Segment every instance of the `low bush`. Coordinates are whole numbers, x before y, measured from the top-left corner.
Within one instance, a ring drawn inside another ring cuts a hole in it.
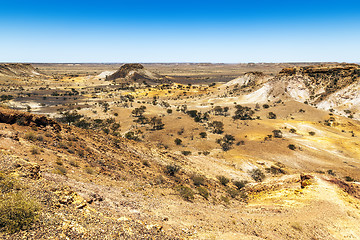
[[[182,151],[181,153],[185,156],[191,155],[191,151]]]
[[[166,166],[165,173],[166,173],[171,176],[173,176],[181,169],[180,166],[179,166],[175,164],[170,164]]]
[[[289,144],[288,147],[290,150],[296,150],[296,146],[293,144]]]
[[[184,186],[179,186],[178,189],[178,191],[180,195],[184,200],[191,201],[194,199],[194,193],[192,189],[188,187]]]
[[[190,178],[192,179],[195,186],[205,185],[203,184],[205,184],[205,180],[206,180],[204,176],[198,175],[194,175]]]
[[[226,186],[229,182],[230,181],[227,177],[223,176],[217,176],[217,178],[222,185]]]
[[[246,180],[243,180],[239,181],[233,181],[233,183],[237,188],[239,190],[243,188],[244,188],[247,183],[247,181]]]
[[[259,182],[263,181],[265,179],[265,175],[264,174],[260,169],[256,168],[257,169],[254,169],[249,172],[251,177],[256,181]]]
[[[206,199],[207,201],[209,196],[209,191],[205,188],[203,187],[199,187],[197,188],[199,195],[200,195]]]
[[[56,166],[54,172],[57,173],[55,174],[66,175],[67,171],[65,167],[61,166]]]

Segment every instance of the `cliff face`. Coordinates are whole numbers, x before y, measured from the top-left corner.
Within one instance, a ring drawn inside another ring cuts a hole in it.
[[[326,97],[335,92],[345,88],[354,83],[359,81],[360,77],[360,66],[355,64],[341,64],[337,65],[326,65],[302,67],[284,69],[277,75],[277,80],[284,82],[286,86],[286,90],[292,95],[291,92],[295,93],[297,89],[302,91],[306,90],[308,99],[295,99],[298,100],[302,100],[314,103],[318,103],[325,99]]]

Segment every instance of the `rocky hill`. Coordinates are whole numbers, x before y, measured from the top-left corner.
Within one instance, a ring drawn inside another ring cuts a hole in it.
[[[23,78],[26,77],[34,77],[42,75],[41,73],[30,64],[18,63],[6,63],[4,64],[0,64],[0,76],[7,77]]]
[[[360,97],[359,93],[360,85],[360,66],[356,64],[327,64],[311,66],[284,68],[273,78],[252,74],[248,74],[238,78],[225,84],[228,88],[231,86],[240,86],[240,98],[245,102],[253,102],[264,103],[268,101],[289,100],[295,100],[299,102],[310,104],[324,110],[331,110],[340,115],[352,117],[360,120]]]
[[[132,83],[146,83],[151,85],[155,84],[159,84],[170,83],[171,81],[165,77],[147,70],[145,69],[143,65],[139,64],[125,64],[120,67],[120,69],[111,75],[106,77],[106,80],[113,81],[122,82],[131,84]]]

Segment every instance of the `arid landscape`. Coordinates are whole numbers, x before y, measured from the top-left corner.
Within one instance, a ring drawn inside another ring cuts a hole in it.
[[[0,191],[0,239],[328,239],[360,239],[360,66],[354,63],[309,63],[259,63],[237,64],[188,63],[150,64],[35,64],[7,63],[0,64]]]

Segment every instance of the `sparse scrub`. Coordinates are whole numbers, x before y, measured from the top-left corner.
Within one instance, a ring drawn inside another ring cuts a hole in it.
[[[32,132],[27,132],[24,137],[26,139],[30,141],[35,141],[36,139],[36,137],[34,133]]]
[[[232,198],[236,198],[239,194],[240,193],[238,189],[229,188],[228,187],[227,192]]]
[[[296,150],[296,146],[293,144],[289,144],[288,147],[290,150]]]
[[[187,156],[191,155],[191,151],[182,151],[181,153],[185,156]]]
[[[273,136],[276,138],[282,138],[282,134],[281,130],[273,130],[272,133],[273,131]]]
[[[267,116],[268,119],[276,119],[277,117],[275,113],[271,112],[269,112]]]
[[[84,169],[87,174],[94,174],[95,172],[93,168],[89,167],[85,167]]]
[[[175,164],[170,164],[168,165],[167,165],[165,169],[165,173],[166,173],[171,176],[173,176],[181,169],[180,166],[179,166]]]
[[[62,175],[66,175],[67,171],[65,167],[61,166],[56,166],[54,172],[54,173]]]
[[[198,175],[195,175],[191,176],[191,178],[192,179],[195,186],[205,185],[203,184],[205,184],[205,180],[206,180],[204,176]]]
[[[4,195],[0,195],[0,228],[12,233],[28,228],[37,218],[40,210],[40,205],[33,199],[21,192],[16,193],[12,192]]]
[[[130,139],[128,140],[133,140],[138,141],[139,139],[139,138],[134,132],[130,131],[130,132],[125,133],[125,138]]]
[[[245,187],[245,186],[248,182],[245,180],[241,180],[239,181],[233,181],[233,183],[237,188],[239,190]]]
[[[256,168],[257,169],[254,169],[249,172],[251,177],[256,181],[259,182],[263,181],[265,179],[265,175],[264,174],[260,169]]]
[[[194,193],[192,189],[186,186],[179,186],[178,189],[178,191],[180,195],[184,200],[188,201],[192,201],[194,198]]]
[[[345,181],[350,182],[352,182],[356,180],[354,179],[353,178],[349,176],[345,176]]]
[[[297,132],[296,129],[292,128],[288,131],[291,133],[296,133]]]
[[[230,181],[227,177],[220,175],[222,176],[217,176],[217,178],[222,185],[226,186],[229,182]]]
[[[40,154],[40,150],[41,151],[37,146],[33,146],[30,150],[30,152],[34,155]]]
[[[78,163],[74,160],[70,160],[69,164],[74,167],[79,167]]]
[[[209,191],[204,187],[198,187],[197,190],[199,194],[200,195],[206,199],[207,201],[209,196]]]
[[[201,138],[206,138],[207,137],[207,133],[205,132],[200,132],[199,134]]]
[[[210,154],[210,152],[208,151],[203,151],[203,155],[206,156]]]
[[[174,141],[176,145],[181,145],[182,141],[182,140],[178,138],[177,137]]]
[[[55,162],[57,165],[62,166],[63,164],[64,163],[60,160],[62,159],[57,159]]]
[[[226,196],[221,196],[220,199],[225,205],[229,205],[230,203],[230,199]]]

